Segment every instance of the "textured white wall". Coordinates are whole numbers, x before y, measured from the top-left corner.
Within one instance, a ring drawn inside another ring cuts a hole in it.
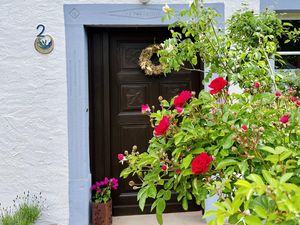
[[[10,205],[14,197],[24,191],[29,190],[34,193],[42,191],[47,200],[48,207],[38,224],[43,225],[54,223],[61,225],[68,225],[68,150],[66,68],[64,27],[63,4],[74,3],[139,3],[135,0],[54,0],[50,1],[40,0],[0,0],[0,134],[0,201],[4,206]],[[40,22],[46,26],[46,32],[52,35],[55,39],[55,50],[49,55],[41,55],[34,50],[33,43],[37,32],[35,28]],[[229,17],[234,11],[240,7],[241,0],[207,0],[207,2],[225,2],[225,16]],[[149,4],[168,3],[187,3],[189,0],[171,0],[167,1],[153,0]],[[259,0],[248,0],[250,7],[259,10]]]

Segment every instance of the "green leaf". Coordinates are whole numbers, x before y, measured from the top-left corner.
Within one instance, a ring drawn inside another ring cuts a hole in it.
[[[290,151],[286,148],[282,146],[277,146],[275,149],[276,154],[280,154],[284,152],[288,152]]]
[[[263,207],[259,206],[255,206],[255,211],[259,217],[266,219],[267,217],[267,212]]]
[[[282,175],[280,179],[280,182],[283,183],[287,182],[294,174],[292,173],[287,173],[283,175]]]
[[[282,161],[286,160],[288,158],[292,155],[292,152],[290,151],[285,151],[287,152],[282,152],[284,153],[280,154],[279,160]]]
[[[205,211],[205,215],[204,213],[203,218],[207,218],[213,216],[215,216],[217,212],[217,210],[208,210],[210,211]]]
[[[227,167],[227,166],[236,165],[237,165],[238,162],[236,160],[232,159],[225,159],[220,162],[219,163],[216,169],[216,170],[220,170]]]
[[[263,146],[258,149],[274,154],[277,154],[275,150],[271,147],[267,146]]]
[[[147,188],[146,187],[142,187],[139,191],[137,196],[137,200],[139,200],[143,194],[147,191]]]
[[[265,180],[270,184],[274,183],[272,182],[272,178],[273,179],[270,173],[268,172],[270,171],[262,170],[262,174]]]
[[[166,203],[164,199],[162,198],[160,198],[158,199],[157,200],[156,213],[161,214],[164,212],[166,205]]]
[[[147,194],[145,193],[140,197],[139,202],[139,206],[142,212],[144,210],[145,202],[146,204]]]
[[[228,149],[232,147],[234,143],[234,142],[233,138],[234,134],[229,134],[231,135],[227,136],[223,145],[224,150],[225,149]]]
[[[263,224],[259,218],[255,216],[251,215],[250,216],[246,216],[245,219],[246,224],[249,225],[261,225]]]
[[[155,186],[153,185],[155,184],[151,184],[151,186],[150,184],[147,192],[148,196],[148,197],[153,198],[155,198],[157,193],[157,190]]]
[[[165,191],[166,190],[162,189],[158,192],[157,197],[158,198],[159,198],[163,196],[165,192]]]
[[[246,178],[250,180],[251,180],[257,184],[260,185],[265,185],[263,181],[259,175],[255,174],[251,174]]]
[[[182,168],[186,168],[185,169],[189,167],[193,158],[193,156],[194,155],[190,154],[183,159]]]
[[[182,205],[183,209],[187,211],[188,209],[188,201],[186,197],[184,197],[182,201]]]
[[[247,188],[250,188],[251,186],[251,185],[248,181],[244,180],[239,180],[235,183],[238,187],[239,186]]]
[[[163,225],[163,219],[162,214],[156,213],[156,218],[159,225]]]
[[[169,200],[171,199],[171,192],[172,191],[168,190],[166,191],[165,191],[163,196],[164,200],[168,201]]]
[[[123,170],[122,171],[120,174],[120,177],[125,179],[126,178],[130,175],[131,171],[132,172],[130,167],[126,168]]]

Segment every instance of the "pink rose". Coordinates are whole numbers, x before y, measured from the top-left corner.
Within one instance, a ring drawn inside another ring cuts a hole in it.
[[[179,114],[183,112],[183,108],[180,107],[176,107],[176,112]]]
[[[276,98],[277,97],[280,97],[281,95],[281,93],[278,89],[275,93]]]
[[[117,156],[119,161],[122,161],[124,159],[124,155],[122,154],[118,154],[118,156]]]
[[[150,112],[151,111],[149,105],[147,104],[142,104],[141,108],[141,112],[144,114]]]
[[[294,96],[293,95],[290,99],[290,101],[295,102],[299,99],[298,98]]]
[[[285,124],[289,122],[289,115],[285,115],[280,118],[280,122]]]

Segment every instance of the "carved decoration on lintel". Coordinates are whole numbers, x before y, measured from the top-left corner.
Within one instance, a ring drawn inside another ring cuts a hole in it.
[[[163,13],[161,9],[147,8],[137,8],[135,9],[129,9],[114,11],[109,12],[109,15],[113,16],[122,17],[136,18],[143,19],[148,19],[161,18],[163,15]]]

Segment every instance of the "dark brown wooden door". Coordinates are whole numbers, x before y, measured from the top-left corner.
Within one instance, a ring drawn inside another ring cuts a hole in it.
[[[138,66],[138,59],[142,49],[155,42],[159,43],[168,37],[169,34],[166,28],[142,28],[112,29],[90,28],[89,33],[90,86],[90,134],[91,166],[93,181],[99,180],[106,176],[114,177],[118,178],[121,170],[124,168],[117,160],[117,154],[121,153],[125,150],[131,150],[133,145],[137,145],[140,152],[146,151],[148,146],[148,142],[152,135],[153,130],[150,126],[148,117],[141,114],[141,104],[158,105],[158,96],[162,96],[166,99],[169,99],[183,90],[191,90],[199,92],[201,85],[201,74],[183,71],[165,76],[153,77],[145,76]],[[121,180],[119,190],[113,193],[113,211],[114,215],[124,215],[141,213],[137,205],[136,194],[128,184],[129,179],[125,181]],[[182,210],[174,195],[174,198],[167,208],[168,212]],[[145,208],[145,213],[149,213],[149,209],[150,203]]]

